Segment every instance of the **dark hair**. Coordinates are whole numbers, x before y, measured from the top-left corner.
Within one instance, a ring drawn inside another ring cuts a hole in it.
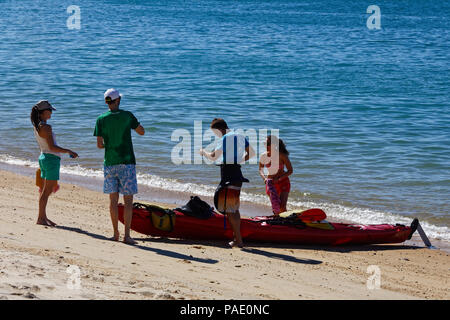
[[[273,135],[269,135],[268,137],[267,135],[267,144],[270,145],[271,145],[271,141],[273,140],[274,142],[278,141],[279,151],[284,154],[287,155],[289,155],[289,151],[287,149],[283,140]]]
[[[39,124],[41,120],[40,121],[40,117],[39,117],[42,112],[38,110],[38,107],[34,105],[31,111],[30,118],[31,122],[37,131],[39,131]]]
[[[214,118],[211,123],[211,129],[215,129],[224,130],[229,129],[226,122],[221,118]]]

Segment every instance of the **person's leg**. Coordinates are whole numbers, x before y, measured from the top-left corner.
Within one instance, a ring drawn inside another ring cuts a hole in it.
[[[232,228],[234,236],[234,240],[228,244],[232,247],[236,246],[243,247],[243,242],[240,229],[240,214],[239,210],[240,204],[240,193],[241,185],[231,185],[227,187],[226,210],[228,219]]]
[[[281,192],[280,197],[281,202],[280,209],[280,213],[282,212],[286,212],[287,210],[287,204],[289,193],[290,192]]]
[[[39,202],[39,213],[37,221],[37,224],[44,225],[53,226],[57,225],[56,224],[47,218],[46,212],[46,208],[48,201],[48,199],[53,190],[53,189],[57,184],[58,180],[45,180],[44,178],[43,184],[43,188],[41,192],[40,191]]]
[[[280,202],[281,202],[280,207],[280,212],[286,212],[287,210],[287,203],[291,185],[290,186],[290,182],[289,178],[286,178],[281,180],[279,184],[277,186],[277,191],[279,192]]]
[[[243,247],[243,241],[241,236],[240,227],[240,213],[239,211],[231,213],[227,213],[227,216],[233,231],[234,236],[234,240],[228,244],[232,247],[236,246],[240,247]]]
[[[114,192],[109,194],[110,202],[109,208],[110,210],[111,221],[113,226],[113,230],[114,234],[112,239],[115,241],[119,241],[120,234],[118,228],[118,206],[119,194],[118,192]]]
[[[135,165],[121,165],[120,170],[118,174],[119,178],[119,193],[123,194],[124,202],[124,219],[125,231],[124,242],[131,245],[136,244],[136,241],[130,236],[130,232],[133,213],[133,195],[138,193]]]
[[[136,242],[132,237],[131,239],[130,232],[131,224],[133,212],[133,195],[125,195],[123,196],[124,200],[124,219],[125,231],[124,242],[128,244],[136,244]]]
[[[109,195],[110,205],[109,203],[109,208],[111,220],[113,227],[113,235],[112,240],[117,241],[119,240],[120,234],[118,230],[118,203],[119,199],[118,180],[116,173],[116,166],[104,166],[104,181],[103,192]]]

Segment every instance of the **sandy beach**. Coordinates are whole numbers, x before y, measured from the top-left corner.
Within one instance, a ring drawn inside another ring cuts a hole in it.
[[[108,209],[108,199],[104,194],[73,185],[63,183],[60,190],[49,199],[48,216],[59,225],[54,228],[36,225],[38,191],[34,184],[34,177],[19,175],[6,171],[0,172],[0,299],[237,299],[450,299],[450,255],[442,250],[430,250],[424,247],[403,244],[356,247],[329,247],[257,244],[249,243],[244,250],[226,248],[224,243],[212,241],[194,241],[154,238],[132,232],[139,245],[133,246],[107,240],[112,234]],[[366,269],[372,265],[378,266],[380,273],[380,289],[368,289],[367,282],[371,275]]]

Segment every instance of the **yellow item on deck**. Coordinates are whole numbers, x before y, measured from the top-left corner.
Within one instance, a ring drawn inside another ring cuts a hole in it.
[[[298,215],[298,214],[302,212],[304,210],[300,210],[299,209],[295,210],[291,210],[283,212],[278,215],[281,217],[286,218],[294,214]]]
[[[160,230],[165,231],[171,232],[174,228],[176,215],[171,213],[165,213],[162,215],[156,213],[152,211],[151,213],[151,217],[152,221],[154,227]]]
[[[324,222],[316,222],[306,223],[305,222],[306,226],[320,229],[327,230],[334,230],[334,227],[331,225],[332,224],[326,221],[322,221]]]

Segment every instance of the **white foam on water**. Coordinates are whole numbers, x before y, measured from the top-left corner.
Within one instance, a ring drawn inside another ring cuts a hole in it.
[[[182,182],[176,179],[167,178],[163,178],[156,175],[145,174],[137,173],[137,176],[139,183],[153,188],[158,188],[166,190],[171,191],[186,193],[195,194],[199,196],[209,196],[213,195],[215,191],[215,187],[212,186],[193,183]]]
[[[37,161],[33,161],[21,159],[9,155],[1,154],[0,155],[0,162],[1,162],[12,165],[29,167],[34,168],[38,168],[39,166]]]
[[[366,208],[352,207],[331,203],[321,203],[311,200],[307,200],[309,194],[305,193],[306,200],[292,199],[290,199],[288,204],[290,208],[320,208],[325,211],[329,218],[333,218],[351,221],[357,224],[401,224],[408,225],[412,222],[413,218]],[[216,190],[216,186],[185,182],[170,178],[165,178],[155,175],[146,174],[137,172],[137,176],[139,184],[168,191],[195,194],[199,196],[212,196]],[[80,165],[69,165],[67,166],[61,166],[61,172],[68,174],[90,178],[103,178],[103,170],[80,167]],[[443,226],[437,226],[422,220],[421,225],[429,237],[436,239],[450,242],[450,228]],[[32,161],[21,159],[7,155],[0,155],[0,162],[12,165],[38,168],[37,161]],[[256,194],[243,191],[241,194],[241,201],[245,201],[256,204],[266,205],[270,205],[268,197],[264,194]]]
[[[319,204],[314,202],[301,202],[293,201],[290,205],[299,205],[310,208],[315,207],[320,208],[326,212],[327,216],[350,221],[360,224],[401,224],[409,226],[414,218],[391,213],[383,212],[372,209],[345,206],[337,204],[327,203],[323,203]],[[419,219],[422,227],[429,237],[439,240],[450,241],[450,228],[443,226],[437,226]]]
[[[82,167],[79,165],[76,165],[72,166],[61,166],[61,172],[64,173],[78,176],[94,178],[103,178],[104,174],[102,170],[86,168]]]
[[[61,166],[60,172],[73,175],[87,177],[99,177],[103,178],[103,171],[99,170],[81,167],[82,166],[78,165],[71,165]],[[0,154],[0,162],[2,162],[11,165],[28,167],[33,168],[39,168],[39,165],[37,161],[26,160],[18,158],[8,155],[4,155]]]

